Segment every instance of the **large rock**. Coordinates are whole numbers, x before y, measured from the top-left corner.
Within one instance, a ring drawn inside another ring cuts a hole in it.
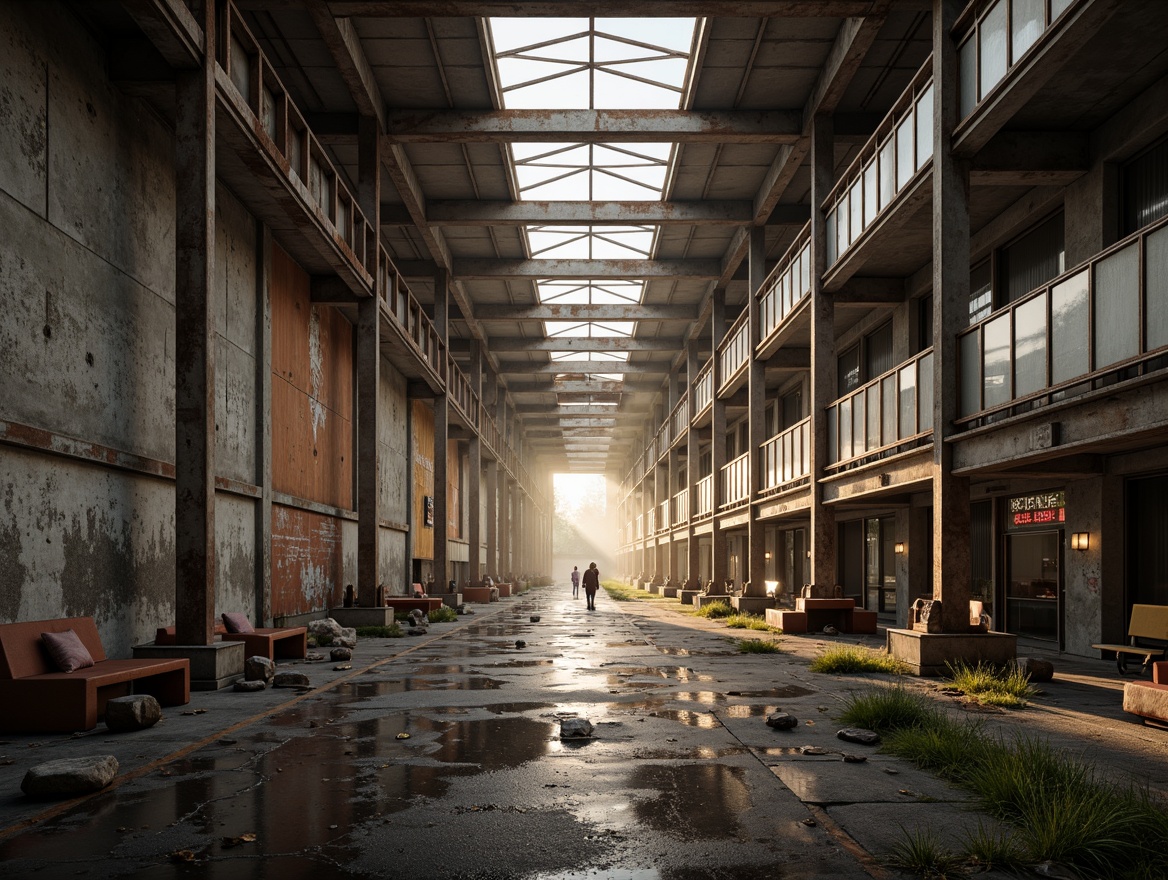
[[[581,739],[591,737],[594,729],[593,725],[587,719],[579,718],[565,718],[560,720],[560,739]]]
[[[37,798],[66,797],[99,791],[109,785],[118,773],[118,762],[113,755],[54,760],[30,768],[22,780],[21,789],[27,796]]]
[[[336,662],[348,661],[352,659],[352,649],[345,647],[339,647],[331,650],[330,655],[331,661]]]
[[[277,672],[274,677],[272,683],[273,687],[311,687],[308,676],[303,673],[295,672]]]
[[[1028,676],[1031,682],[1048,682],[1053,679],[1054,667],[1051,662],[1033,657],[1028,657],[1017,660],[1017,667]]]
[[[870,730],[858,728],[846,728],[838,731],[837,735],[839,739],[857,744],[874,745],[880,742],[880,736],[875,732]]]
[[[796,728],[799,723],[796,717],[788,713],[782,712],[777,713],[773,713],[766,718],[765,724],[773,729],[782,730],[788,730]]]
[[[276,675],[276,664],[267,657],[256,655],[245,659],[244,676],[246,681],[255,681],[268,682]]]
[[[131,695],[110,699],[105,705],[105,724],[111,731],[120,732],[141,730],[151,727],[161,719],[162,715],[161,707],[157,699],[150,695]]]
[[[355,628],[342,628],[341,633],[335,641],[340,645],[347,648],[352,649],[356,647],[358,639]]]
[[[338,641],[342,637],[343,629],[333,618],[325,618],[320,620],[310,621],[307,625],[309,639],[318,646],[326,646]]]

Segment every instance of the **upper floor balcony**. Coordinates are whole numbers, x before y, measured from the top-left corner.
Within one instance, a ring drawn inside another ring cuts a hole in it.
[[[960,334],[960,427],[971,428],[1075,396],[1116,380],[1130,378],[1160,365],[1159,358],[1168,353],[1168,221],[1167,217],[1131,235],[1022,298],[997,311]]]
[[[719,369],[720,384],[718,390],[719,395],[731,393],[740,384],[753,350],[752,341],[750,337],[749,310],[743,310],[718,346],[717,354]]]
[[[682,489],[672,498],[673,525],[680,525],[686,523],[690,517],[689,504],[689,489]]]
[[[810,442],[811,418],[808,417],[768,440],[761,446],[762,468],[760,494],[765,496],[783,491],[805,483],[810,475]]]
[[[807,301],[811,288],[810,223],[802,229],[775,268],[765,281],[758,293],[760,313],[760,338],[757,342],[760,356],[769,356],[777,346],[780,330],[800,305]]]
[[[721,476],[721,486],[722,492],[719,505],[719,509],[724,509],[742,504],[748,501],[750,497],[750,455],[747,451],[722,467]]]

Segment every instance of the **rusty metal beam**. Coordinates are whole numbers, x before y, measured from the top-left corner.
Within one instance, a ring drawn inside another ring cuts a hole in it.
[[[686,305],[614,304],[551,304],[524,306],[505,304],[488,304],[475,307],[474,317],[480,321],[576,320],[584,321],[636,320],[641,321],[693,321],[699,307]]]
[[[869,0],[645,0],[632,6],[626,0],[330,0],[329,7],[335,16],[384,17],[590,17],[706,17],[842,17],[867,14],[880,3]],[[286,8],[286,0],[240,0],[241,7],[247,9]]]
[[[516,413],[523,416],[525,420],[532,419],[562,418],[585,419],[594,420],[599,419],[636,420],[643,423],[647,415],[639,410],[635,412],[622,411],[617,407],[586,407],[580,406],[550,407],[534,404],[517,404],[515,408]]]
[[[804,126],[800,111],[733,111],[546,109],[533,110],[457,111],[435,109],[391,111],[387,116],[387,138],[394,143],[642,143],[651,142],[724,144],[729,143],[792,143],[798,139]]]
[[[425,203],[425,222],[432,227],[476,227],[546,225],[661,225],[739,226],[752,222],[753,204],[748,201],[687,201],[659,202],[637,201],[604,201],[584,202],[534,201],[518,202],[499,200],[474,201],[468,200],[432,200]],[[804,225],[809,218],[810,208],[806,205],[777,205],[768,218],[767,225]],[[382,209],[381,220],[383,227],[414,226],[414,218],[403,203],[384,203]]]
[[[575,351],[582,352],[634,352],[675,351],[683,344],[679,338],[661,338],[663,339],[608,336],[606,337],[563,337],[545,338],[507,337],[492,337],[489,341],[490,347],[497,352]],[[596,372],[605,372],[602,368]]]
[[[484,279],[502,279],[535,280],[552,278],[585,280],[597,278],[638,280],[648,278],[684,278],[690,280],[714,280],[720,277],[723,267],[715,260],[589,259],[470,259],[458,259],[454,264],[452,275],[461,280]]]
[[[204,37],[202,29],[188,8],[179,0],[123,0],[122,5],[147,37],[171,66],[177,69],[196,69],[200,64],[203,53]]]
[[[373,72],[360,46],[360,40],[349,18],[336,18],[324,0],[306,0],[305,8],[320,34],[340,74],[356,104],[360,115],[376,118],[381,131],[386,128],[386,113]]]
[[[581,375],[604,374],[635,375],[663,375],[670,371],[670,362],[666,360],[632,363],[620,361],[605,362],[563,361],[548,363],[537,363],[500,359],[498,363],[498,372],[503,375],[519,374],[524,375],[549,374]]]

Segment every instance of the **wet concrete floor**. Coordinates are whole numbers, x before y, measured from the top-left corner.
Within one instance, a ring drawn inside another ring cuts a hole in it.
[[[816,641],[783,639],[794,648],[781,655],[739,655],[729,629],[645,603],[613,603],[602,596],[594,613],[562,587],[548,587],[477,610],[476,616],[432,626],[426,638],[362,641],[348,671],[327,662],[287,664],[310,675],[314,691],[198,694],[149,731],[117,735],[99,729],[78,737],[9,737],[0,744],[0,877],[305,878],[310,876],[554,880],[593,877],[634,880],[885,877],[877,862],[898,825],[936,824],[950,834],[977,821],[964,795],[896,760],[836,740],[833,717],[849,690],[871,686],[871,679],[816,676],[805,668]],[[62,805],[31,802],[18,792],[26,767],[52,758],[115,753],[123,775],[104,793]],[[582,742],[559,739],[559,721],[577,715],[596,725],[595,736]],[[1133,728],[1130,746],[1162,751],[1168,734]],[[776,733],[762,722],[780,708],[800,718],[798,730]],[[864,752],[867,762],[843,763],[843,752]],[[803,755],[803,745],[819,745],[822,755]]]

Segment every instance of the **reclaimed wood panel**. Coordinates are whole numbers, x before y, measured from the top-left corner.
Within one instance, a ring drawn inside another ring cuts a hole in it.
[[[354,452],[353,410],[354,328],[336,309],[311,304],[309,276],[277,246],[273,246],[271,295],[272,307],[272,387],[273,486],[279,492],[345,509],[354,508],[353,480]]]
[[[415,525],[411,532],[413,539],[412,557],[419,559],[434,559],[434,529],[424,525],[424,497],[434,497],[434,440],[435,434],[433,409],[422,400],[412,400],[410,411],[413,484],[412,521]]]
[[[460,453],[458,440],[447,440],[447,536],[451,539],[462,538],[462,515],[460,505],[461,494],[460,489],[462,484],[461,475],[461,468],[462,458]]]
[[[340,605],[343,600],[343,581],[344,575],[342,533],[342,520],[302,509],[272,504],[272,616],[277,617],[307,613]]]

